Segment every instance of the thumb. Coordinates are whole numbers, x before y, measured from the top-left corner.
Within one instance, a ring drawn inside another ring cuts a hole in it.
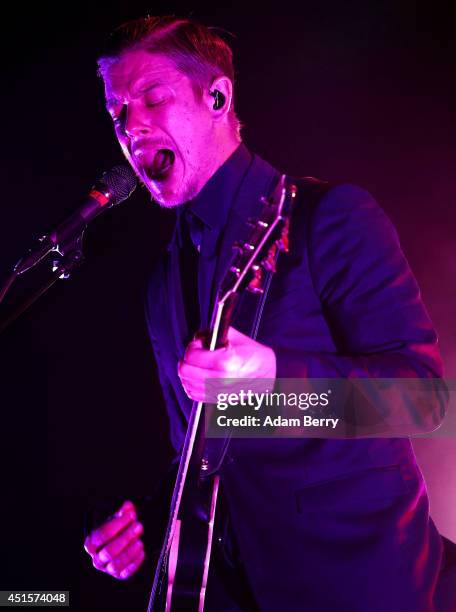
[[[253,341],[252,340],[252,339],[239,331],[233,327],[229,326],[228,333],[227,337],[230,344],[235,345],[243,343],[247,340]]]

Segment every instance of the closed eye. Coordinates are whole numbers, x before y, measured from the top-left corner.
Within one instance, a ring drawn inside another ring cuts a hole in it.
[[[144,100],[145,106],[149,108],[151,107],[155,107],[159,105],[164,103],[166,100],[166,96],[162,95],[158,95],[157,92],[150,92],[150,94],[146,94]]]
[[[156,100],[152,101],[147,101],[146,103],[146,107],[149,108],[157,107],[165,102],[165,100]]]
[[[148,87],[141,92],[141,95],[143,96],[145,107],[154,107],[166,102],[169,96],[169,87],[155,84]]]

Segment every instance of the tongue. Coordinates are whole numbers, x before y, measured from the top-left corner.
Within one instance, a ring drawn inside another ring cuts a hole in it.
[[[155,155],[154,159],[148,172],[149,176],[152,178],[160,178],[170,169],[174,162],[174,154],[171,150],[165,149],[160,149]]]

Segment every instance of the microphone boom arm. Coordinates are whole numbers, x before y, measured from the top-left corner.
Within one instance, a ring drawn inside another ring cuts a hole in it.
[[[115,166],[109,172],[105,172],[100,180],[92,189],[86,202],[54,230],[40,239],[37,248],[31,250],[16,263],[12,272],[0,289],[0,305],[8,291],[19,276],[37,265],[51,252],[57,252],[60,256],[58,260],[53,263],[53,276],[49,279],[37,290],[32,293],[11,315],[4,319],[0,319],[0,333],[53,285],[58,278],[68,278],[76,267],[80,266],[84,258],[82,250],[83,235],[88,223],[99,215],[105,210],[117,205],[129,197],[136,187],[137,181],[132,169],[127,166]]]

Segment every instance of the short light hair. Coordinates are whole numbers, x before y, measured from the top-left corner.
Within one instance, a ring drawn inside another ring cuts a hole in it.
[[[232,48],[214,30],[190,19],[171,16],[147,16],[123,24],[112,33],[98,60],[99,73],[103,78],[109,69],[119,58],[123,52],[140,49],[153,53],[160,53],[165,55],[173,62],[177,69],[190,79],[195,96],[201,100],[204,92],[217,77],[226,76],[234,83],[234,72]],[[241,125],[235,111],[233,98],[229,114],[231,124],[237,135],[240,135]]]

